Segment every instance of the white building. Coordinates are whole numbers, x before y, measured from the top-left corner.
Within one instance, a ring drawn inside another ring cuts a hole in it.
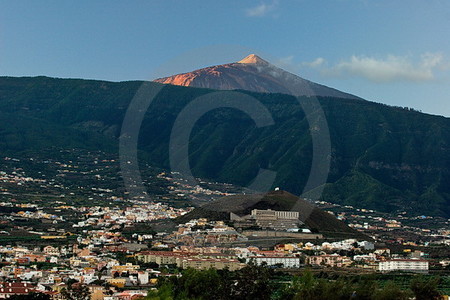
[[[399,271],[419,273],[428,273],[429,268],[429,264],[427,260],[413,259],[396,259],[394,260],[389,260],[380,262],[378,269],[380,272],[384,272]]]
[[[274,211],[270,209],[266,210],[262,210],[254,209],[251,211],[251,215],[257,217],[255,218],[268,219],[289,219],[298,220],[299,216],[299,212],[293,211]]]
[[[148,284],[149,280],[149,273],[147,272],[139,271],[138,274],[138,280],[141,285],[145,285]]]
[[[48,255],[55,256],[60,256],[60,252],[59,249],[49,245],[50,246],[47,246],[43,248],[43,252]]]
[[[256,265],[261,265],[265,263],[269,266],[281,265],[285,268],[299,268],[300,266],[300,258],[298,257],[289,257],[267,256],[255,256],[257,257],[252,257],[250,258],[254,260]]]
[[[358,243],[358,247],[361,247],[365,249],[366,250],[374,250],[375,246],[374,248],[374,243],[366,241],[361,241],[363,242],[356,242]]]

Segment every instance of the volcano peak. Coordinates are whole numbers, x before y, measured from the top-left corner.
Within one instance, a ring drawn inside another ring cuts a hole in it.
[[[260,57],[255,54],[251,54],[249,55],[243,59],[239,61],[238,62],[238,63],[245,64],[269,64],[269,63]]]

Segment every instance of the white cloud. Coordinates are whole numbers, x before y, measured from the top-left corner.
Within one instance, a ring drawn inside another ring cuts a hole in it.
[[[323,75],[342,78],[349,77],[361,77],[376,82],[384,82],[403,81],[422,82],[434,80],[436,71],[448,69],[448,65],[444,61],[444,56],[440,53],[426,53],[421,56],[419,61],[413,62],[410,56],[398,56],[390,55],[383,59],[360,55],[359,57],[355,55],[331,67],[326,67],[326,61],[320,57],[311,62],[305,62],[301,65],[318,69]]]
[[[246,15],[250,17],[262,17],[266,15],[270,12],[274,10],[278,4],[278,1],[274,1],[270,4],[262,3],[261,4],[251,8],[248,8],[246,11]]]
[[[283,57],[278,59],[274,62],[276,64],[274,65],[287,66],[292,66],[294,64],[293,59],[294,61],[294,56],[290,55],[292,56]]]
[[[326,65],[326,61],[325,59],[320,57],[313,60],[314,61],[306,62],[300,62],[302,63],[295,62],[295,58],[293,55],[289,55],[291,56],[281,57],[274,61],[275,65],[290,72],[295,73],[301,72],[302,69],[305,69],[305,67],[310,68],[320,69],[320,68],[325,66]]]
[[[440,53],[426,53],[422,55],[422,66],[425,68],[433,68],[440,65],[443,61],[443,55]]]
[[[319,57],[314,60],[310,62],[303,62],[302,64],[303,66],[307,66],[312,68],[316,68],[323,65],[325,63],[325,59],[321,57]]]
[[[290,71],[295,73],[306,68],[314,69],[320,72],[323,76],[339,78],[359,77],[378,83],[403,81],[416,82],[423,82],[435,80],[438,76],[440,72],[450,70],[450,62],[444,58],[443,53],[434,53],[429,52],[422,54],[419,58],[415,60],[410,56],[399,56],[389,55],[384,58],[377,58],[361,55],[354,55],[347,59],[333,65],[323,58],[319,57],[311,61],[296,63],[293,55],[276,60],[275,64]]]

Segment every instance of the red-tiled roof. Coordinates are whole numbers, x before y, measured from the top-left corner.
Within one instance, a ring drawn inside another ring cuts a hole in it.
[[[35,286],[30,283],[22,282],[1,282],[0,285],[0,294],[11,294],[9,295],[18,294],[27,294],[35,291]]]

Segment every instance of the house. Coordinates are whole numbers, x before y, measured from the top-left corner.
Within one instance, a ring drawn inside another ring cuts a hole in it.
[[[104,291],[105,293],[104,287],[96,285],[91,285],[87,288],[89,288],[90,296],[90,300],[103,300],[104,298]]]
[[[107,283],[113,286],[115,286],[121,288],[125,287],[126,281],[126,279],[124,278],[110,278],[106,279]]]
[[[381,255],[386,256],[390,256],[391,254],[391,252],[389,248],[382,248],[375,250],[374,253],[381,256]]]
[[[327,255],[311,256],[307,257],[307,261],[306,259],[307,264],[315,266],[340,267],[346,266],[351,264],[351,260],[347,257],[345,256],[341,256],[337,254],[330,254],[332,255]]]
[[[0,285],[0,299],[5,299],[9,298],[14,295],[27,295],[32,292],[35,292],[35,286],[29,283],[23,282],[1,282]]]
[[[119,274],[128,272],[129,273],[136,273],[138,269],[139,271],[140,266],[138,265],[134,265],[131,263],[127,263],[124,265],[117,265],[113,266],[111,272],[112,274],[116,273],[120,273]]]
[[[56,248],[52,246],[49,245],[49,246],[44,247],[43,251],[46,255],[53,256],[60,256],[60,251]]]
[[[140,299],[143,297],[147,296],[148,291],[146,290],[127,290],[113,295],[118,298],[116,299],[125,300],[129,300]]]
[[[139,271],[138,274],[138,278],[139,284],[144,285],[148,284],[149,282],[149,273],[145,271]]]

